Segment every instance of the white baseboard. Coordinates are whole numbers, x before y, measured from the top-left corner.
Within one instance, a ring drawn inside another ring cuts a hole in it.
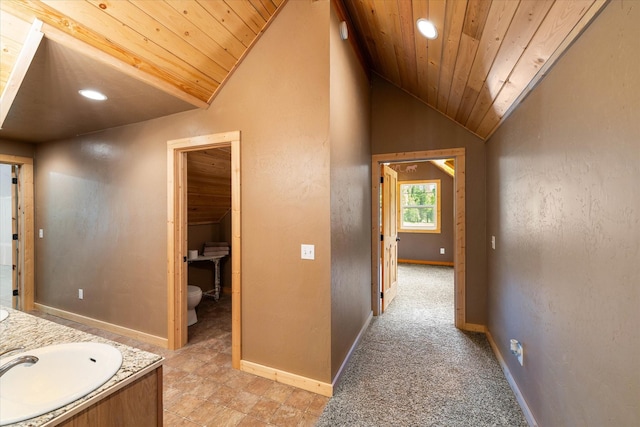
[[[36,310],[85,325],[108,331],[144,342],[164,348],[168,348],[168,339],[160,337],[135,330],[95,319],[70,312],[51,307],[37,303],[34,304]]]
[[[333,389],[331,384],[298,375],[245,360],[241,360],[240,365],[240,370],[246,372],[281,383],[289,385],[328,397],[332,397]]]
[[[539,427],[523,396],[518,387],[512,375],[489,330],[486,330],[486,335],[492,349],[501,366],[507,380],[516,397],[517,400],[530,427]]]

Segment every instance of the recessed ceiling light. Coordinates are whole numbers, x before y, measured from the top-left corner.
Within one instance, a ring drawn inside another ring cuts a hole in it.
[[[437,30],[434,24],[430,21],[423,18],[417,20],[416,24],[419,31],[422,35],[429,39],[433,39],[437,38],[438,34]]]
[[[107,96],[95,90],[84,89],[78,91],[81,95],[87,98],[94,100],[103,101],[107,99]]]

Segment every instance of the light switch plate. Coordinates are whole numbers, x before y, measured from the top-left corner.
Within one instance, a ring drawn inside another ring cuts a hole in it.
[[[440,254],[445,254],[445,248],[440,248]]]
[[[314,245],[306,244],[302,244],[301,247],[301,259],[315,260],[315,249]]]
[[[491,236],[491,245],[492,249],[494,249],[495,251],[496,245],[496,240],[495,236]]]

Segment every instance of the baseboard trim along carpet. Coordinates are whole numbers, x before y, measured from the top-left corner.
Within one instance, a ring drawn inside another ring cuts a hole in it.
[[[468,323],[465,323],[462,329],[467,331],[474,332],[478,332],[485,333],[487,329],[485,325]]]
[[[141,341],[164,348],[168,348],[168,340],[165,338],[149,334],[121,326],[84,316],[44,305],[35,302],[34,308],[41,312],[72,321],[88,326],[97,328]]]
[[[517,400],[530,427],[538,427],[538,425],[515,381],[504,359],[489,330],[487,329],[485,333],[492,349],[504,373],[508,383],[513,391]]]
[[[329,397],[333,396],[333,388],[332,384],[326,383],[316,380],[262,365],[244,360],[240,361],[240,370],[246,372],[265,378],[284,384],[296,387],[308,391]]]
[[[370,324],[373,317],[373,312],[371,311],[367,319],[361,329],[353,344],[335,376],[332,383],[333,390],[337,386],[348,363],[361,340],[364,334],[368,328]]]

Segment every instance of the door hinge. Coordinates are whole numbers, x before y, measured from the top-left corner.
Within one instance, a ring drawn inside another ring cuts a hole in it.
[[[19,296],[19,292],[18,289],[14,289],[12,292],[12,296]]]
[[[380,298],[383,299],[384,299],[384,294],[382,291],[380,294]]]
[[[18,179],[15,177],[13,177],[12,180],[12,184],[16,184],[18,183]]]
[[[380,236],[380,241],[383,242],[384,240],[384,236],[382,233]]]
[[[384,178],[382,175],[380,178],[380,183],[383,184],[384,184]]]
[[[18,239],[18,234],[13,234],[12,236],[12,240],[17,241]]]

